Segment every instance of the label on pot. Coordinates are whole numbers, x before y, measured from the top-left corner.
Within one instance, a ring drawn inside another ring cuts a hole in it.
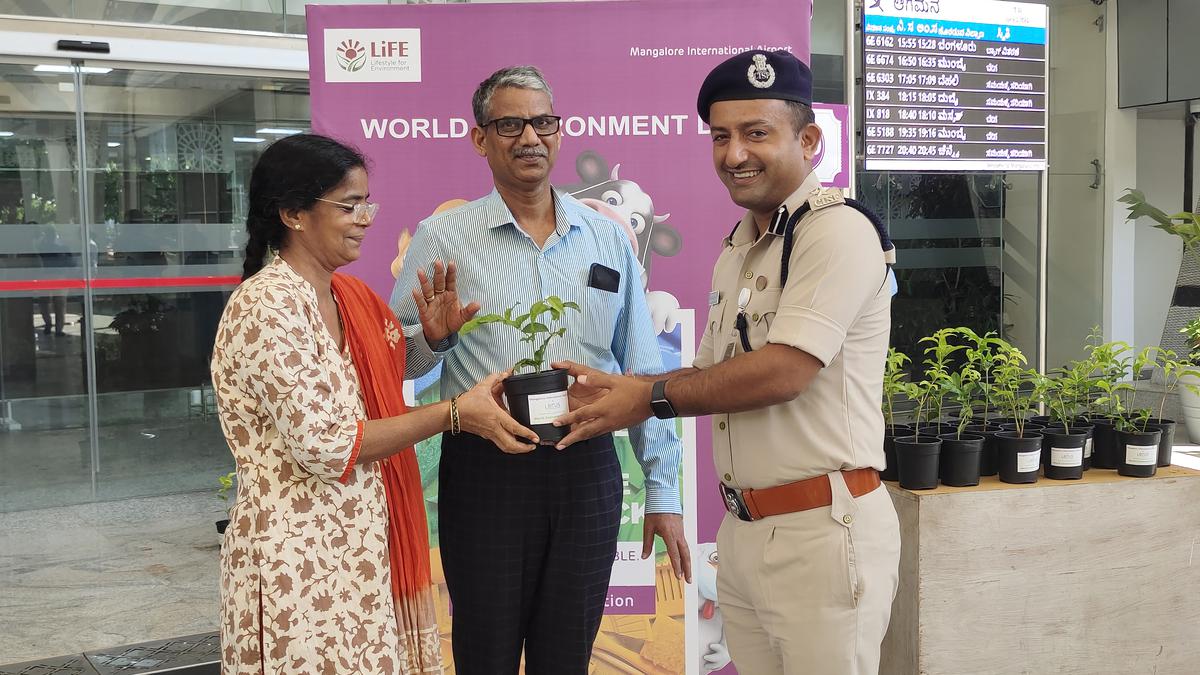
[[[1126,463],[1130,465],[1145,466],[1155,465],[1157,462],[1158,445],[1126,445]]]
[[[1090,437],[1086,439],[1084,449],[1083,456],[1086,460],[1086,458],[1091,458],[1093,453],[1093,439]]]
[[[549,424],[559,417],[569,412],[567,391],[528,395],[528,405],[530,424],[534,425]]]
[[[1034,451],[1017,453],[1017,473],[1024,473],[1033,472],[1037,471],[1040,463],[1041,453],[1040,449]]]
[[[1082,466],[1083,460],[1083,448],[1051,448],[1051,465],[1057,467],[1077,467]]]

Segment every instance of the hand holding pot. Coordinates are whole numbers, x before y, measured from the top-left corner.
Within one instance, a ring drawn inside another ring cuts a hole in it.
[[[484,438],[493,443],[505,453],[514,454],[526,453],[534,449],[539,439],[533,431],[516,422],[500,403],[499,395],[502,390],[502,382],[510,373],[493,373],[460,396],[457,401],[461,430]]]

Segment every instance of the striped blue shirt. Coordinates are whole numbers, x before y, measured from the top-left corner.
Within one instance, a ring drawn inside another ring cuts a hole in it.
[[[431,273],[434,260],[456,261],[458,293],[463,302],[478,301],[483,313],[500,313],[517,304],[519,313],[550,294],[578,304],[581,312],[568,311],[559,326],[567,327],[566,336],[551,341],[546,353],[546,363],[569,359],[607,372],[662,373],[662,360],[645,299],[640,268],[628,239],[619,226],[571,197],[554,192],[556,227],[541,249],[521,228],[496,190],[488,196],[421,221],[411,243],[390,302],[404,328],[407,349],[407,378],[421,377],[442,360],[441,396],[449,397],[465,391],[492,372],[506,370],[521,359],[532,356],[532,347],[519,341],[520,334],[509,326],[491,324],[437,346],[437,352],[426,343],[411,290],[418,287],[417,269]],[[648,513],[681,513],[677,474],[683,451],[672,421],[653,418],[629,430],[632,446],[646,476]],[[587,286],[592,263],[603,264],[621,274],[617,293]]]

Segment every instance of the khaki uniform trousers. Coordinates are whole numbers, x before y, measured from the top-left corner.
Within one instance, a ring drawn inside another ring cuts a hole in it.
[[[746,523],[727,514],[718,532],[718,603],[723,615],[727,644],[734,664],[740,675],[878,675],[880,646],[887,629],[898,582],[900,543],[898,518],[885,485],[856,499],[852,497],[840,472],[829,474],[832,491],[832,505]]]

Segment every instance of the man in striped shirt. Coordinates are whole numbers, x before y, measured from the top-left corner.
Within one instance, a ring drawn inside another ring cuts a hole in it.
[[[442,362],[442,396],[458,395],[491,372],[508,369],[528,353],[515,332],[491,325],[459,337],[457,331],[482,305],[490,313],[555,295],[582,308],[563,317],[567,336],[550,344],[546,361],[575,360],[607,372],[655,373],[664,370],[631,243],[620,226],[551,187],[549,177],[561,144],[560,120],[553,112],[551,89],[538,69],[524,66],[500,69],[481,84],[472,98],[476,125],[471,135],[475,151],[488,162],[496,189],[483,198],[420,222],[392,296],[392,306],[406,329],[408,378],[418,377]],[[442,560],[453,607],[453,645],[456,672],[464,675],[516,673],[524,647],[526,673],[585,674],[603,610],[616,549],[624,483],[611,435],[606,434],[562,452],[548,445],[508,455],[486,440],[466,435],[444,436],[439,479],[439,520]],[[662,537],[676,574],[691,579],[690,560],[683,532],[678,482],[682,448],[673,423],[652,419],[629,429],[630,440],[647,479],[643,558],[652,554],[654,535]],[[441,261],[451,261],[441,283],[420,303],[408,293]],[[617,285],[589,284],[596,264],[606,267]],[[463,308],[459,296],[477,301]]]

